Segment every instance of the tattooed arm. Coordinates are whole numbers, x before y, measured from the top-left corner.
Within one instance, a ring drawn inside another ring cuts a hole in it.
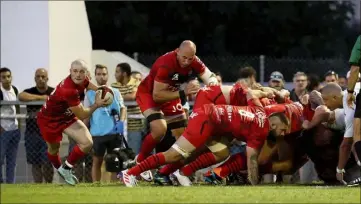
[[[248,177],[248,179],[252,185],[256,185],[258,183],[259,179],[258,162],[257,160],[258,156],[258,151],[255,149],[248,146],[246,147],[247,157]]]

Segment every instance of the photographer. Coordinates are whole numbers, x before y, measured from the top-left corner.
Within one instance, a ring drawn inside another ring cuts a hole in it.
[[[119,91],[113,88],[114,98],[113,102],[111,105],[97,109],[92,115],[85,123],[88,124],[90,123],[90,132],[92,136],[93,140],[93,155],[92,176],[93,182],[100,182],[101,178],[101,168],[106,150],[108,154],[112,150],[121,146],[122,142],[120,134],[123,134],[123,130],[126,114],[124,106],[123,99]],[[98,86],[106,85],[108,80],[108,71],[106,66],[100,65],[96,65],[95,72],[95,77]],[[94,104],[96,92],[91,90],[86,93],[86,99],[83,106],[88,107]],[[111,180],[116,180],[116,176],[113,172]]]

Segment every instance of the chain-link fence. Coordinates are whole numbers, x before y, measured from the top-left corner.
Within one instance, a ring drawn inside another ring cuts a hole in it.
[[[1,146],[1,157],[3,157],[1,164],[1,172],[0,177],[4,180],[1,182],[14,183],[44,183],[59,182],[60,180],[58,175],[47,158],[47,146],[40,133],[36,120],[36,115],[43,103],[42,101],[34,102],[4,101],[0,101],[1,106],[15,105],[20,106],[20,108],[15,116],[1,111],[1,120],[7,119],[14,120],[15,118],[18,120],[19,128],[17,131],[7,131],[1,132],[0,142]],[[90,153],[74,166],[74,173],[80,182],[92,182],[91,172],[92,166],[92,154]],[[59,153],[62,160],[65,161],[66,157],[75,145],[75,142],[69,138],[64,133]],[[137,104],[134,102],[128,102],[124,105],[128,106]],[[6,132],[9,135],[2,135]],[[104,172],[104,166],[103,168],[102,175]],[[141,116],[137,116],[134,118],[138,118]],[[125,130],[125,136],[127,133],[125,128]]]
[[[291,58],[274,58],[261,55],[262,56],[199,56],[204,63],[214,72],[221,72],[224,81],[231,82],[236,81],[238,77],[239,68],[247,65],[254,67],[258,74],[258,80],[262,82],[268,81],[270,74],[274,71],[280,71],[284,76],[286,82],[291,82],[294,74],[298,71],[315,74],[322,77],[327,71],[332,70],[336,72],[340,75],[345,75],[349,69],[349,67],[347,59],[338,58],[322,59],[313,59]],[[151,54],[139,53],[136,55],[138,61],[148,67],[151,67],[154,62],[161,54]]]

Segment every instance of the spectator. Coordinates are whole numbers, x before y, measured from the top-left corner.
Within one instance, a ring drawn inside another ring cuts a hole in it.
[[[122,96],[118,90],[113,88],[114,98],[113,103],[109,106],[100,108],[95,111],[90,118],[85,120],[85,124],[90,125],[90,132],[92,136],[93,140],[93,157],[92,176],[93,182],[100,182],[101,176],[101,168],[105,152],[109,152],[116,148],[121,147],[122,143],[121,136],[118,134],[123,134],[123,130],[124,122],[126,117],[126,113]],[[95,69],[95,77],[98,86],[106,85],[108,81],[108,71],[106,66],[101,65],[97,65]],[[87,91],[86,96],[84,103],[84,107],[89,107],[94,104],[96,91],[89,90],[91,91]],[[112,180],[116,180],[116,175],[117,174],[113,173]],[[119,122],[114,119],[117,115],[120,120]],[[119,124],[119,126],[115,125]]]
[[[40,131],[35,118],[37,113],[41,109],[42,105],[27,105],[27,112],[28,118],[26,119],[25,142],[26,155],[27,159],[27,163],[32,165],[32,172],[33,178],[35,183],[42,183],[44,179],[45,183],[51,183],[53,180],[53,176],[54,172],[52,164],[49,161],[47,155],[47,146],[41,135]],[[35,76],[35,80],[36,86],[25,90],[19,94],[19,100],[27,102],[32,101],[45,101],[49,95],[53,92],[54,88],[47,85],[48,79],[48,72],[44,68],[36,69]]]
[[[340,76],[338,80],[338,83],[340,87],[341,87],[343,91],[347,89],[347,82],[348,84],[346,76]]]
[[[295,102],[300,102],[301,98],[306,94],[307,94],[307,75],[303,72],[298,72],[294,75],[293,79],[294,87],[295,85],[294,89],[291,90],[290,95],[290,99]]]
[[[143,78],[143,77],[141,73],[137,71],[132,71],[131,74],[132,77],[136,79],[139,84],[142,80]]]
[[[1,120],[0,137],[0,162],[1,166],[0,177],[0,183],[4,182],[2,174],[2,167],[4,163],[4,159],[6,161],[5,167],[6,173],[5,183],[15,183],[15,173],[16,161],[18,149],[19,142],[21,137],[20,131],[18,125],[18,120],[15,118],[4,118],[4,115],[9,116],[15,117],[18,111],[15,105],[5,105],[0,107],[2,116]],[[9,68],[4,67],[0,69],[1,83],[0,101],[16,101],[17,99],[18,91],[16,87],[12,85],[12,74]]]
[[[332,82],[337,83],[338,81],[338,74],[336,72],[329,70],[331,71],[326,72],[326,74],[324,76],[325,83],[330,83]]]
[[[275,71],[271,73],[269,83],[269,87],[273,88],[279,91],[280,91],[284,89],[284,78],[282,73],[277,71]]]
[[[309,76],[308,74],[308,80],[307,91],[310,92],[314,90],[320,91],[321,87],[322,88],[319,77],[318,76],[314,74],[310,74]]]
[[[218,73],[215,73],[217,81],[218,81],[219,85],[222,85],[223,80],[222,82],[222,76],[220,72],[216,72]]]
[[[137,155],[139,152],[142,140],[144,128],[144,120],[142,115],[140,109],[138,105],[127,106],[127,116],[128,114],[127,123],[127,140],[128,144],[133,150]],[[139,82],[131,77],[131,66],[127,63],[121,63],[117,65],[115,75],[117,82],[112,84],[112,87],[119,89],[124,101],[135,102],[136,93]]]

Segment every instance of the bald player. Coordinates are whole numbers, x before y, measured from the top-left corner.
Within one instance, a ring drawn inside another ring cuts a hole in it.
[[[345,166],[349,157],[350,157],[353,141],[353,135],[354,129],[353,131],[354,126],[353,122],[355,111],[354,104],[352,107],[348,106],[347,101],[347,90],[343,91],[341,87],[336,83],[330,83],[323,87],[321,91],[323,100],[326,106],[332,111],[338,108],[342,108],[344,111],[345,131],[343,140],[340,147],[338,164],[336,168],[337,175],[337,179],[341,182],[345,184],[343,177],[345,170]],[[358,88],[355,93],[358,94]]]
[[[51,164],[48,160],[46,152],[47,147],[45,141],[42,139],[35,117],[37,113],[40,109],[42,105],[27,105],[27,112],[28,118],[26,119],[25,144],[27,163],[32,165],[32,172],[33,178],[35,183],[42,183],[43,181],[47,183],[51,183],[53,179],[53,168]],[[26,89],[19,94],[19,100],[24,102],[35,101],[45,101],[54,89],[53,87],[48,86],[48,74],[47,70],[43,68],[36,69],[34,80],[35,79],[36,86]]]
[[[196,45],[191,41],[187,40],[182,42],[180,46],[176,50],[166,53],[158,58],[153,65],[149,74],[139,85],[136,96],[136,100],[144,116],[150,124],[150,133],[144,139],[139,153],[136,158],[136,162],[141,162],[147,158],[155,147],[165,135],[167,128],[171,129],[172,135],[178,138],[183,132],[186,126],[186,116],[183,107],[187,99],[186,95],[191,95],[197,93],[200,87],[199,83],[195,80],[189,82],[193,74],[198,75],[205,85],[214,85],[218,83],[216,77],[196,55]],[[152,181],[152,176],[149,170],[141,174],[142,178],[147,181]],[[186,83],[184,90],[180,86]]]

